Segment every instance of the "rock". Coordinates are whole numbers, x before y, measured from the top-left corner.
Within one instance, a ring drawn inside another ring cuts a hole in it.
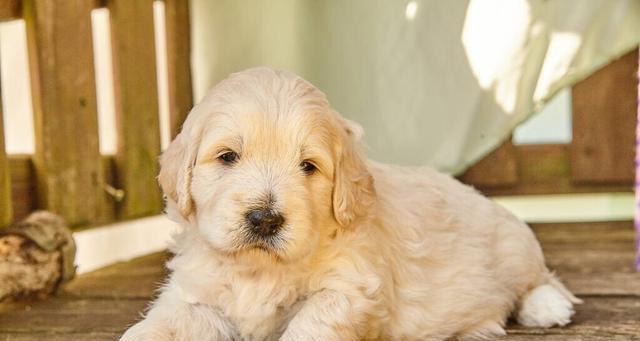
[[[75,245],[70,231],[62,218],[52,213],[44,211],[38,211],[29,215],[26,219],[0,231],[0,302],[24,298],[44,298],[56,291],[60,284],[69,280],[75,275],[74,261],[75,257]]]

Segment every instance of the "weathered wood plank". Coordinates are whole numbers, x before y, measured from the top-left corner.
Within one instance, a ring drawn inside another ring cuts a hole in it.
[[[600,222],[577,222],[555,223],[534,223],[530,225],[537,237],[543,245],[556,245],[560,246],[581,245],[588,247],[595,242],[617,245],[617,243],[633,243],[634,239],[634,229],[632,221],[604,221]]]
[[[542,245],[547,262],[548,267],[556,272],[566,285],[575,293],[579,295],[616,295],[635,296],[640,299],[640,273],[636,272],[634,266],[634,229],[631,220],[621,222],[565,223],[533,224],[532,227]]]
[[[0,309],[0,329],[4,335],[17,335],[27,339],[24,335],[62,335],[75,336],[103,334],[120,334],[130,325],[139,319],[139,312],[144,310],[147,305],[145,300],[86,299],[80,298],[58,297],[42,302],[36,302],[28,305],[22,304],[10,304]],[[528,340],[528,338],[517,338],[518,335],[538,336],[540,340],[577,340],[576,336],[582,336],[581,340],[600,340],[606,337],[613,339],[626,337],[625,341],[640,334],[640,300],[635,298],[615,297],[582,297],[586,300],[584,304],[576,306],[576,314],[571,325],[561,328],[544,329],[536,328],[525,328],[512,323],[506,328],[510,335],[500,340]]]
[[[38,198],[36,188],[36,177],[33,163],[31,155],[23,154],[14,154],[8,155],[9,163],[9,172],[11,180],[13,209],[13,221],[19,221],[38,208]],[[111,184],[115,182],[114,168],[115,170],[113,156],[102,156],[101,160],[104,178],[103,183]],[[78,226],[82,228],[87,226]]]
[[[85,225],[106,220],[111,214],[108,198],[102,187],[103,171],[101,167],[99,150],[96,96],[90,13],[95,4],[89,0],[73,0],[58,2],[43,0],[24,0],[23,5],[23,15],[26,21],[34,115],[36,146],[34,161],[38,182],[38,192],[39,206],[63,216],[71,226]]]
[[[11,20],[20,19],[22,15],[21,9],[22,1],[20,0],[4,0],[0,2],[0,21],[6,21]]]
[[[11,181],[13,209],[13,221],[19,221],[37,208],[36,178],[31,155],[9,155],[9,169]]]
[[[36,332],[18,333],[12,332],[0,336],[1,341],[62,341],[111,341],[118,340],[122,334],[121,332],[106,332],[70,333],[42,332]]]
[[[548,144],[546,145],[514,145],[516,165],[518,176],[516,183],[493,180],[495,184],[482,179],[483,174],[479,172],[477,177],[469,178],[464,176],[460,179],[466,183],[471,184],[486,195],[550,194],[573,193],[614,192],[633,192],[633,182],[617,184],[581,183],[573,182],[571,175],[571,164],[569,146],[562,144]]]
[[[576,292],[580,293],[583,288],[573,287],[567,280],[568,276],[584,275],[584,279],[591,278],[602,285],[600,291],[579,295],[586,303],[577,306],[573,323],[566,327],[549,329],[525,328],[510,322],[507,328],[509,335],[498,340],[541,341],[573,340],[577,341],[640,340],[640,296],[635,292],[618,292],[615,286],[621,284],[607,275],[632,275],[632,267],[620,266],[619,260],[627,257],[634,259],[632,222],[602,222],[602,223],[536,224],[532,226],[543,246],[550,262],[557,262],[559,276]],[[25,305],[15,304],[0,308],[0,340],[63,340],[116,339],[127,327],[140,318],[139,312],[144,311],[149,300],[156,294],[153,290],[165,273],[164,263],[169,255],[165,253],[157,253],[128,262],[120,263],[79,277],[67,285],[64,292],[51,300],[30,304],[29,310],[25,310]],[[638,283],[638,277],[628,277],[627,281]],[[597,252],[598,256],[590,257],[587,252]],[[607,280],[615,284],[606,284]]]
[[[4,136],[3,117],[2,106],[0,102],[0,228],[6,226],[12,222],[13,218],[13,209],[11,193],[12,188],[10,180],[9,161],[6,155],[6,151],[4,143]],[[1,94],[1,88],[0,90],[0,96]]]
[[[165,12],[167,51],[168,80],[169,100],[170,129],[172,139],[180,130],[181,126],[192,106],[193,106],[190,53],[190,31],[189,0],[165,0]]]
[[[624,335],[587,335],[589,336],[581,335],[551,334],[551,332],[545,332],[547,333],[533,334],[512,334],[499,338],[494,339],[497,341],[638,341],[640,338],[634,336]]]
[[[472,184],[479,187],[510,187],[515,185],[518,181],[518,172],[517,155],[515,147],[510,138],[505,142],[492,152],[466,171],[461,178],[463,182]]]
[[[17,333],[23,334],[27,333],[74,334],[88,334],[98,332],[106,332],[121,333],[138,318],[139,312],[144,310],[148,303],[147,299],[128,299],[124,300],[63,297],[54,297],[44,301],[29,303],[18,303],[4,304],[0,306],[0,330],[2,334]]]
[[[635,136],[637,95],[638,48],[628,53],[574,86],[572,91],[573,107],[572,175],[575,182],[592,183],[632,183],[634,179]]]
[[[600,243],[593,242],[585,244],[564,245],[560,244],[553,245],[542,243],[548,267],[557,273],[567,286],[576,293],[582,295],[603,295],[612,294],[637,296],[640,300],[640,273],[634,271],[634,255],[632,251],[634,247],[633,241],[622,243]]]
[[[118,149],[116,160],[118,187],[125,191],[125,196],[120,206],[120,217],[129,218],[155,214],[161,211],[162,205],[160,191],[155,179],[159,170],[157,158],[160,152],[160,139],[153,17],[152,0],[109,0],[107,6],[110,12],[113,61],[118,138]]]
[[[68,283],[64,288],[65,295],[81,297],[102,298],[140,298],[149,300],[157,294],[157,290],[165,279],[167,272],[164,265],[168,257],[168,253],[156,253],[148,256],[138,258],[128,262],[118,263],[84,275]]]

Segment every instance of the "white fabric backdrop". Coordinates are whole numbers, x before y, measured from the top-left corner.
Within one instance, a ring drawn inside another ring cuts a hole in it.
[[[560,89],[582,78],[611,60],[637,46],[640,39],[640,0],[457,0],[451,1],[429,0],[416,1],[380,0],[193,0],[191,4],[195,98],[199,100],[210,87],[230,73],[258,65],[267,65],[296,72],[314,83],[327,94],[334,107],[344,115],[361,123],[365,129],[369,156],[380,161],[414,165],[431,165],[448,172],[458,173],[500,144],[515,126],[540,107]]]

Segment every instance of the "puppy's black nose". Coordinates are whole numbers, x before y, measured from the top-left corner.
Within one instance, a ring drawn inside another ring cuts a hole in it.
[[[247,219],[253,231],[258,234],[264,236],[274,234],[280,228],[284,221],[283,216],[274,211],[267,209],[255,209],[247,212]]]

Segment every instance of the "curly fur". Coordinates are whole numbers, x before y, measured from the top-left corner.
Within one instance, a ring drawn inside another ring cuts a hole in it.
[[[320,91],[296,75],[260,67],[234,74],[215,87],[191,112],[181,132],[161,158],[160,183],[167,198],[167,213],[184,227],[171,249],[176,255],[168,264],[171,274],[160,295],[141,322],[130,328],[121,340],[428,340],[488,338],[504,334],[505,320],[516,310],[525,324],[547,326],[568,323],[575,298],[555,279],[545,266],[540,246],[528,226],[499,206],[449,176],[427,168],[407,168],[366,161],[357,149],[362,128],[336,114]],[[244,217],[248,208],[263,203],[266,196],[272,209],[282,213],[285,222],[278,234],[265,241],[249,234]],[[234,164],[225,164],[219,159],[220,153],[231,150],[240,156]],[[305,174],[299,166],[306,159],[318,167],[313,174]]]

